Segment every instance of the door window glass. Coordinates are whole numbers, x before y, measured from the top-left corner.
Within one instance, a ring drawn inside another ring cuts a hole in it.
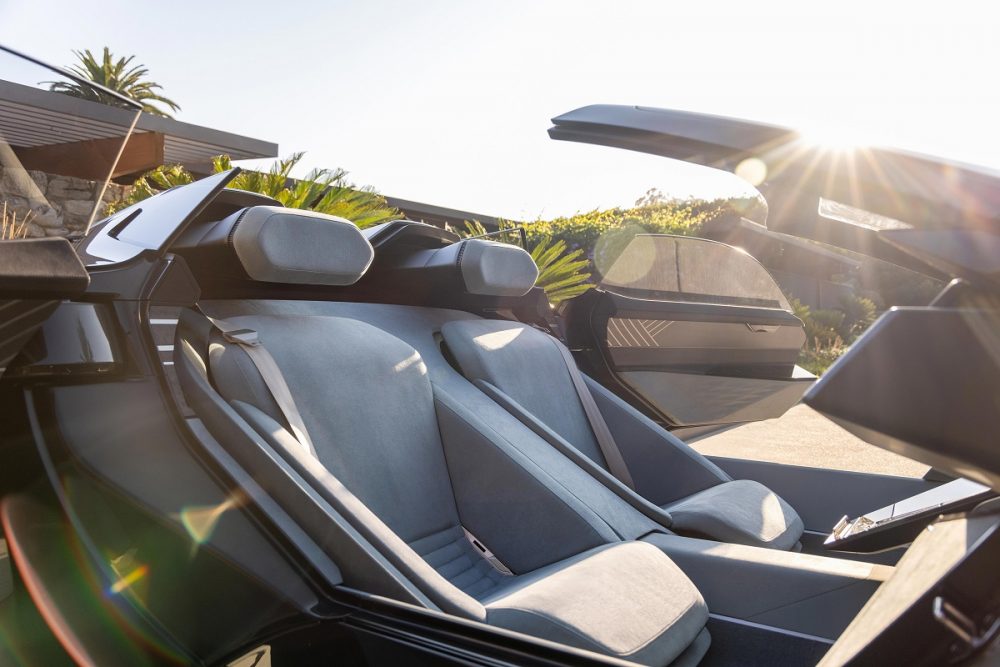
[[[603,289],[626,296],[653,300],[764,307],[791,310],[789,303],[772,277],[755,259],[743,250],[722,243],[690,237],[647,234],[636,236],[609,269],[600,283]]]

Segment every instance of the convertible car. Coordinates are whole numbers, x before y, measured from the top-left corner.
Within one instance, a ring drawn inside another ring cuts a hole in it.
[[[747,252],[715,240],[640,233],[627,244],[596,288],[554,310],[536,284],[538,269],[527,251],[498,237],[464,238],[434,226],[403,219],[369,228],[227,187],[239,169],[204,177],[103,217],[106,180],[94,193],[95,207],[75,238],[24,238],[0,242],[0,664],[93,665],[517,664],[774,665],[993,665],[1000,655],[1000,447],[1000,198],[996,173],[896,151],[871,150],[857,163],[823,156],[790,130],[725,118],[637,107],[591,106],[554,118],[551,137],[637,150],[734,171],[752,159],[772,215],[731,221],[732,228],[859,253],[948,281],[930,306],[890,308],[820,380],[796,366],[804,328],[771,275]],[[0,193],[14,221],[53,215],[25,161],[51,145],[80,144],[115,168],[140,116],[132,101],[23,56],[19,66],[42,68],[88,94],[65,97],[70,123],[25,126],[16,101],[0,103]],[[702,456],[684,441],[701,430],[776,417],[800,400],[866,441],[933,467],[922,479]],[[99,104],[113,104],[115,123],[88,121]]]

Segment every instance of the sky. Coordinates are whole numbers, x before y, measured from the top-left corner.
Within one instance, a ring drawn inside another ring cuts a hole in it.
[[[733,195],[746,187],[732,175],[623,150],[553,141],[546,135],[552,117],[589,103],[636,104],[748,118],[802,129],[819,140],[891,145],[1000,169],[1000,78],[1000,43],[995,30],[1000,13],[988,2],[715,2],[452,1],[262,2],[258,0],[154,3],[146,1],[0,0],[0,42],[57,64],[72,64],[74,49],[110,47],[115,54],[133,55],[181,106],[177,119],[279,143],[281,155],[306,150],[302,173],[313,167],[343,167],[354,183],[372,185],[383,194],[523,221],[631,203],[653,186],[671,196]]]

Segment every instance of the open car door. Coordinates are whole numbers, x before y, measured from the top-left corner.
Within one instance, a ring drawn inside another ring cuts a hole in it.
[[[802,322],[792,314],[790,305],[773,278],[752,256],[737,248],[701,238],[646,234],[634,237],[603,277],[598,288],[573,301],[566,312],[567,338],[600,381],[670,428],[717,425],[776,418],[797,402],[815,377],[794,364],[805,339]]]
[[[624,105],[590,105],[556,116],[548,133],[552,139],[593,144],[647,153],[740,174],[743,166],[753,164],[754,184],[767,200],[769,212],[765,222],[768,231],[797,236],[870,256],[938,278],[950,277],[957,266],[967,265],[953,255],[980,255],[976,263],[985,265],[995,254],[995,235],[1000,226],[1000,173],[991,169],[887,147],[861,147],[851,150],[831,148],[806,139],[797,130],[753,121],[676,110]],[[910,249],[900,248],[893,237],[906,233],[908,245],[935,246],[951,245],[945,267],[940,257],[930,262]],[[980,235],[973,238],[943,240],[940,234],[960,230]]]

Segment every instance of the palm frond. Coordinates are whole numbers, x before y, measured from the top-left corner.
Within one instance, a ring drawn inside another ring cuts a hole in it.
[[[165,117],[173,117],[156,104],[162,104],[175,112],[180,110],[180,106],[172,100],[154,91],[162,90],[162,86],[156,82],[145,80],[149,73],[147,68],[140,64],[129,67],[136,56],[120,57],[115,61],[108,47],[104,47],[102,55],[99,59],[88,49],[73,52],[79,62],[69,67],[70,71],[84,79],[94,82],[141,103],[145,112]],[[48,84],[51,91],[66,94],[112,106],[123,106],[120,100],[89,86],[73,82],[50,82],[42,82]]]
[[[539,275],[535,285],[544,289],[549,300],[553,305],[557,305],[563,301],[580,295],[593,287],[589,280],[592,275],[584,270],[589,267],[589,262],[584,256],[583,251],[578,249],[567,252],[567,244],[562,240],[555,240],[551,238],[543,238],[531,249],[531,254],[539,270]]]
[[[290,208],[306,209],[344,218],[363,228],[402,217],[400,211],[388,205],[385,198],[369,187],[354,186],[347,181],[347,172],[342,169],[314,169],[303,179],[293,179],[291,173],[303,158],[304,153],[293,153],[288,157],[277,161],[266,171],[242,171],[230,183],[228,187],[266,195]],[[109,213],[142,200],[162,190],[193,181],[193,176],[179,165],[165,165],[148,172],[136,181],[128,196],[108,209]],[[214,174],[233,169],[231,158],[225,154],[212,159]]]

